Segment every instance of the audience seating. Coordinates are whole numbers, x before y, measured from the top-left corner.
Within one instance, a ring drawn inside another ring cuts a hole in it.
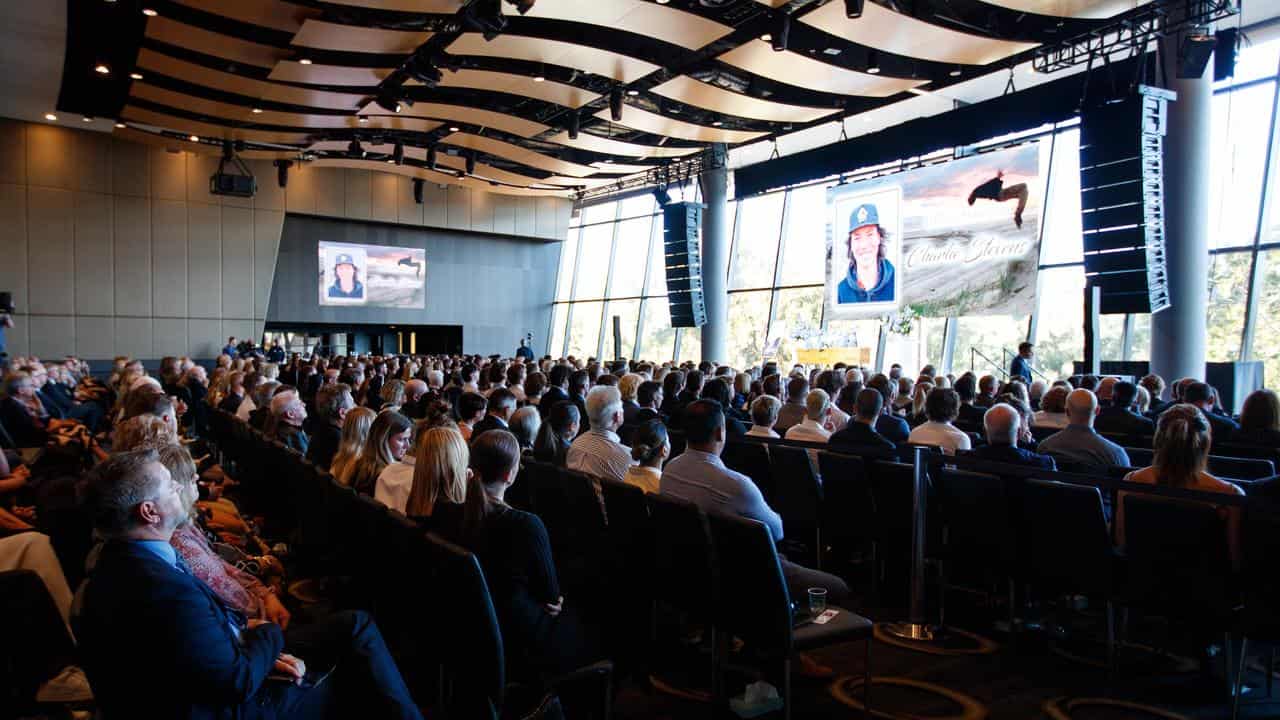
[[[1011,580],[1017,542],[1010,499],[1006,489],[1006,480],[996,475],[944,468],[938,472],[933,484],[939,507],[937,515],[942,526],[940,576],[940,623],[945,624],[945,603],[947,591],[957,577],[975,577],[984,591],[996,583],[1004,583],[1011,597],[1013,593]]]
[[[770,464],[768,445],[762,442],[752,442],[744,439],[727,443],[722,454],[721,459],[727,467],[748,476],[758,487],[768,502],[775,503],[775,489]]]
[[[847,559],[858,549],[865,548],[870,550],[871,566],[874,571],[876,554],[876,536],[874,531],[877,514],[869,480],[868,462],[859,456],[836,452],[820,452],[819,467],[822,478],[823,502],[821,508],[821,525],[824,529],[824,542]]]
[[[774,494],[771,502],[772,508],[782,516],[786,544],[798,557],[811,558],[818,569],[822,567],[823,544],[822,537],[821,508],[823,504],[823,487],[813,467],[808,450],[779,443],[771,446],[768,452],[770,475],[782,480],[774,484]]]

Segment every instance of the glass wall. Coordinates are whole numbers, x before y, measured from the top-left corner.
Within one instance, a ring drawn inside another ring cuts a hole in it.
[[[1209,202],[1211,265],[1206,275],[1209,361],[1262,360],[1270,380],[1280,377],[1280,208],[1274,187],[1280,182],[1280,142],[1273,146],[1280,40],[1243,49],[1234,78],[1214,86],[1211,168],[1205,187]],[[1029,338],[1037,344],[1038,367],[1049,379],[1068,373],[1083,353],[1083,270],[1080,220],[1078,130],[1070,125],[1040,132],[1041,168],[1049,168],[1044,197],[1038,301],[1034,316],[975,316],[923,319],[905,336],[881,328],[878,319],[826,323],[824,337],[880,353],[884,364],[901,363],[911,374],[927,363],[960,371],[1006,367],[1019,342]],[[621,318],[623,356],[657,361],[702,359],[698,329],[669,327],[662,248],[662,218],[652,195],[646,194],[586,207],[574,219],[563,247],[548,353],[554,356],[613,357],[612,317]],[[728,355],[717,359],[743,369],[770,358],[789,365],[810,338],[823,330],[822,287],[826,240],[826,182],[731,202]],[[1150,315],[1103,316],[1099,341],[1103,360],[1148,360],[1151,331]],[[695,184],[670,189],[674,199],[699,199]]]

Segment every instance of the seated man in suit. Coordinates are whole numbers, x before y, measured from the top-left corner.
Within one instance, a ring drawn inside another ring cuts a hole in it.
[[[474,425],[472,432],[473,437],[486,431],[495,429],[506,430],[509,422],[516,409],[516,397],[509,389],[499,387],[493,390],[488,397],[485,417]]]
[[[638,425],[653,419],[661,420],[666,425],[667,417],[661,413],[660,408],[664,400],[664,394],[662,384],[654,381],[644,381],[638,386],[636,396],[640,408],[635,414],[634,424]]]
[[[1233,434],[1240,429],[1239,424],[1229,417],[1215,412],[1215,405],[1214,400],[1216,394],[1210,386],[1202,382],[1193,382],[1186,385],[1183,391],[1183,401],[1193,405],[1201,410],[1210,425],[1212,439],[1214,443],[1230,442]]]
[[[307,631],[291,630],[288,641],[278,625],[263,621],[246,621],[185,567],[168,541],[187,512],[176,482],[152,449],[115,454],[96,467],[86,482],[85,503],[104,544],[83,591],[78,635],[86,669],[98,703],[108,718],[295,718],[361,716],[422,720],[420,715],[373,621],[362,612],[342,613]],[[326,671],[308,675],[304,658]],[[286,646],[302,657],[283,652]]]
[[[835,433],[829,438],[828,443],[833,446],[841,445],[866,448],[880,448],[891,451],[895,449],[894,443],[878,433],[874,426],[882,415],[883,397],[879,391],[871,388],[864,388],[857,393],[855,415],[843,429]]]
[[[986,410],[975,405],[977,390],[977,378],[971,373],[966,373],[955,381],[954,389],[959,396],[961,403],[959,415],[955,424],[965,431],[973,431],[983,426],[983,418]]]
[[[968,455],[996,462],[1033,467],[1048,470],[1055,470],[1057,465],[1051,456],[1039,454],[1018,447],[1017,443],[1021,422],[1021,415],[1013,406],[1003,403],[998,403],[986,412],[983,421],[987,444],[974,449]]]
[[[307,416],[306,407],[295,390],[290,389],[278,393],[271,399],[270,412],[274,420],[272,431],[269,436],[303,455],[307,453],[309,439],[302,426]]]
[[[1131,382],[1115,382],[1111,387],[1111,404],[1100,410],[1095,420],[1095,428],[1100,432],[1104,432],[1137,436],[1153,436],[1155,431],[1155,423],[1134,411],[1134,404],[1137,398],[1138,386]]]

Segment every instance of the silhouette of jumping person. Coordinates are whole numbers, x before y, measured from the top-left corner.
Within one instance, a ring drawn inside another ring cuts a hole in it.
[[[411,267],[415,269],[415,275],[420,277],[422,263],[414,261],[411,257],[403,257],[396,264]]]
[[[995,178],[983,183],[975,188],[968,197],[968,203],[971,207],[979,197],[999,202],[1017,199],[1018,203],[1014,213],[1014,222],[1019,229],[1023,226],[1022,216],[1029,197],[1029,191],[1026,183],[1020,183],[1007,187],[1003,186],[1003,171],[999,170]]]

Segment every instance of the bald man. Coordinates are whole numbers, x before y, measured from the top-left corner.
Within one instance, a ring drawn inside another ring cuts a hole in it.
[[[1022,421],[1019,412],[1012,406],[1005,403],[999,403],[987,410],[983,417],[983,423],[987,444],[971,451],[972,456],[990,461],[1050,470],[1056,470],[1056,463],[1052,457],[1027,450],[1017,446],[1017,439]]]
[[[1110,467],[1130,467],[1130,461],[1124,449],[1099,435],[1093,427],[1094,419],[1098,411],[1098,401],[1093,392],[1081,388],[1072,391],[1067,397],[1066,410],[1068,425],[1040,443],[1037,449],[1039,453],[1051,456],[1065,469],[1072,469],[1089,472],[1103,472]]]

